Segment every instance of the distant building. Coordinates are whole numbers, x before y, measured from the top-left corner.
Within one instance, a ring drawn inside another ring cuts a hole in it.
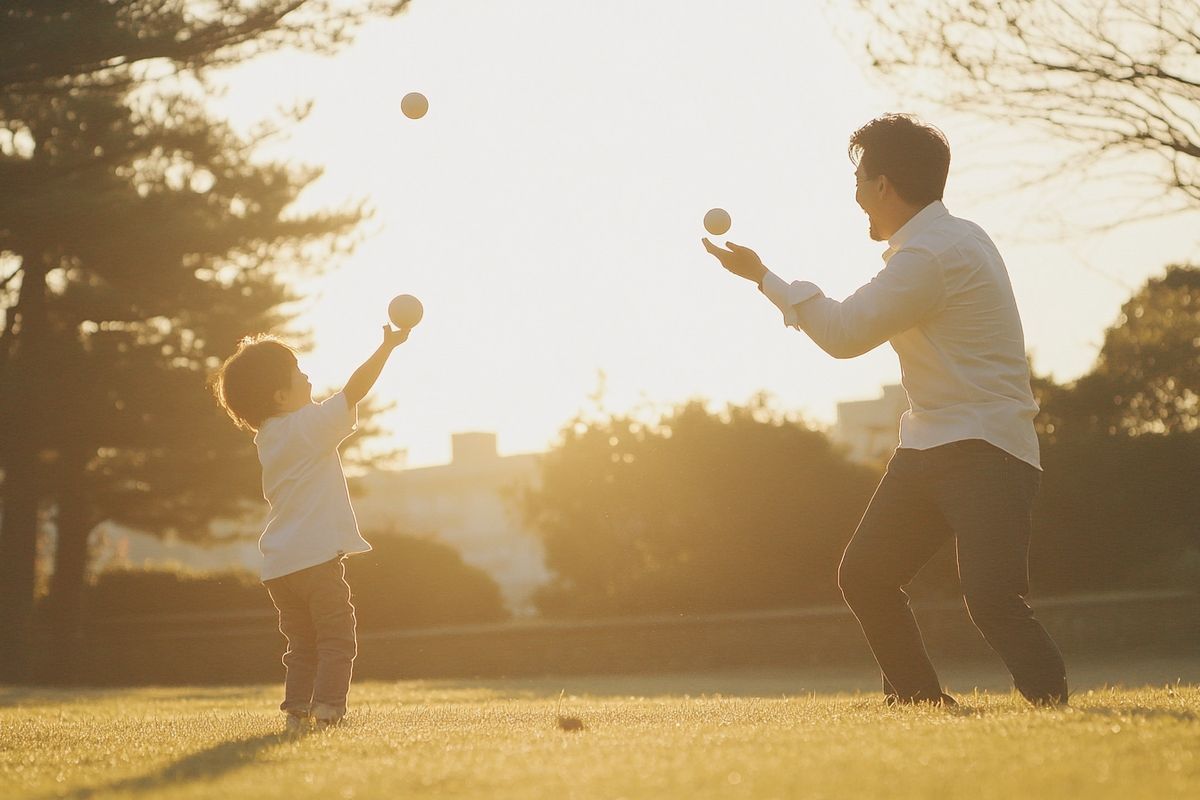
[[[498,456],[495,433],[461,433],[452,435],[452,460],[449,464],[420,468],[370,471],[356,482],[359,489],[353,501],[359,526],[368,539],[372,533],[394,530],[402,533],[429,534],[459,551],[465,562],[486,571],[499,585],[510,610],[519,615],[533,614],[533,591],[549,580],[540,539],[527,528],[519,507],[520,493],[537,485],[540,454]]]
[[[871,400],[841,402],[837,404],[837,421],[831,432],[833,439],[846,447],[850,458],[859,463],[878,465],[886,462],[898,444],[900,416],[909,408],[908,396],[901,385],[887,385],[882,388],[882,397]]]

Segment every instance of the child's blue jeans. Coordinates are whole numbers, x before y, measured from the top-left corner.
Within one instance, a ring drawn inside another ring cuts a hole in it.
[[[336,559],[264,582],[279,613],[279,628],[287,640],[287,650],[282,659],[286,669],[285,698],[280,707],[282,711],[304,717],[312,715],[325,719],[337,719],[345,714],[353,662],[356,655],[356,621],[342,559]]]

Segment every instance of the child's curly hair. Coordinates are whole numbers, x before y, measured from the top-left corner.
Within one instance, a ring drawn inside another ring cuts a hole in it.
[[[238,342],[237,350],[224,362],[214,375],[211,382],[213,392],[217,401],[239,428],[256,432],[266,419],[277,411],[274,392],[287,389],[290,383],[292,370],[298,363],[295,353],[289,346],[271,335],[246,336]]]

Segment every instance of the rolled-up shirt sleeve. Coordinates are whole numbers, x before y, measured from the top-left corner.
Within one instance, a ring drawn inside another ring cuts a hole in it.
[[[806,281],[796,281],[789,284],[769,271],[763,279],[762,292],[782,311],[785,324],[802,330],[822,349],[836,358],[850,358],[866,353],[894,336],[916,325],[943,306],[945,298],[945,287],[941,269],[933,253],[914,248],[901,250],[892,255],[883,270],[841,303],[826,297],[816,285]]]

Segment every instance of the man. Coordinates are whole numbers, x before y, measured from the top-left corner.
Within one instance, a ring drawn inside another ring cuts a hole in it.
[[[889,114],[869,122],[852,135],[848,151],[856,168],[856,200],[869,217],[871,239],[888,242],[883,270],[844,301],[833,301],[810,282],[786,283],[766,268],[753,251],[730,242],[726,251],[703,239],[705,247],[728,271],[753,282],[782,311],[785,324],[802,330],[821,348],[838,359],[859,356],[888,340],[899,357],[910,408],[901,418],[899,445],[843,557],[838,578],[845,599],[857,617],[881,669],[887,702],[955,704],[942,690],[903,589],[949,536],[955,540],[961,584],[972,620],[1009,669],[1017,689],[1035,705],[1056,705],[1067,701],[1065,668],[1059,651],[1025,602],[1032,502],[1040,482],[1039,447],[1032,421],[1039,409],[1032,395],[1022,328],[1006,268],[994,244],[979,225],[951,216],[941,201],[950,163],[949,145],[940,131],[907,115]]]

